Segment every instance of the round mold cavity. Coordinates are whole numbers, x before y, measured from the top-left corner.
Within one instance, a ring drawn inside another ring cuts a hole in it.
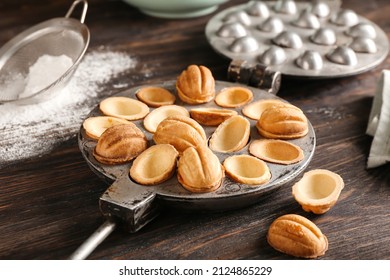
[[[361,53],[376,53],[377,51],[377,47],[375,42],[373,39],[365,37],[355,37],[349,46],[352,49],[356,52]]]
[[[260,57],[259,55],[259,61],[266,65],[277,65],[281,64],[285,61],[287,57],[284,49],[280,47],[276,46],[272,46],[264,52]]]
[[[303,45],[301,37],[296,33],[291,31],[283,31],[283,32],[279,34],[274,38],[272,40],[275,44],[282,47],[289,48],[298,49],[302,47]]]
[[[255,51],[259,48],[259,45],[257,41],[254,37],[248,36],[243,36],[245,37],[236,38],[238,39],[234,40],[229,49],[233,52],[236,53],[247,53]]]
[[[297,10],[297,7],[295,1],[291,0],[278,0],[275,5],[274,8],[275,11],[279,13],[286,14],[296,14]]]
[[[317,51],[307,50],[301,55],[301,56],[297,58],[296,63],[300,68],[307,70],[319,70],[323,68],[323,60],[321,56]]]
[[[351,26],[356,25],[359,21],[357,14],[354,11],[347,9],[343,10],[341,10],[332,18],[332,22],[338,25],[343,26]]]
[[[315,1],[308,9],[310,12],[321,18],[324,18],[329,16],[330,14],[330,8],[328,4],[324,1]]]
[[[244,25],[248,26],[251,24],[251,20],[248,14],[244,11],[234,11],[232,12],[227,14],[224,19],[225,22],[239,22],[243,24]]]
[[[336,44],[337,39],[334,30],[329,28],[320,28],[310,37],[311,41],[312,41],[317,44],[322,45],[332,45]]]
[[[248,33],[244,26],[240,23],[238,22],[229,22],[227,23],[222,25],[217,32],[218,37],[235,38],[239,38],[247,35]]]
[[[349,47],[343,46],[338,46],[326,55],[327,58],[331,61],[335,63],[344,65],[353,66],[357,64],[357,57],[355,51]]]
[[[258,30],[259,29],[266,32],[278,33],[282,32],[284,28],[284,24],[282,20],[280,18],[274,17],[269,17],[262,23],[258,26]]]
[[[346,33],[350,36],[353,37],[365,37],[373,39],[375,39],[377,34],[375,29],[371,24],[365,23],[359,23],[349,28],[351,29],[349,29]]]
[[[319,20],[317,16],[307,10],[303,10],[298,19],[293,22],[292,21],[293,25],[303,28],[308,29],[316,29],[320,28],[321,25]]]
[[[247,13],[253,16],[263,18],[267,18],[270,16],[270,12],[268,6],[263,2],[259,1],[255,1],[250,3],[247,9]]]

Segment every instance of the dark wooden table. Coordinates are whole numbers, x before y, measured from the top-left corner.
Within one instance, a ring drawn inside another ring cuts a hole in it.
[[[319,168],[329,169],[341,175],[346,183],[337,204],[327,214],[317,215],[304,212],[291,196],[291,188],[293,181],[254,205],[238,210],[210,214],[185,213],[171,209],[165,209],[158,218],[136,233],[130,234],[117,229],[90,255],[90,259],[292,259],[270,247],[266,241],[266,232],[271,222],[280,215],[290,213],[303,215],[317,224],[329,240],[329,251],[320,259],[390,259],[390,164],[367,171],[366,162],[372,139],[365,132],[376,85],[382,69],[390,68],[388,57],[379,67],[366,73],[351,77],[327,80],[309,80],[283,79],[279,96],[301,108],[314,126],[317,138],[316,152],[307,170]],[[89,168],[78,149],[76,136],[47,155],[22,161],[0,169],[0,259],[65,259],[104,221],[98,207],[98,199],[107,187]],[[229,62],[215,53],[209,45],[204,34],[205,25],[212,15],[186,20],[166,20],[149,17],[120,1],[90,0],[86,23],[91,31],[90,51],[104,45],[112,50],[125,51],[138,59],[140,67],[146,68],[152,75],[148,78],[144,75],[136,75],[124,78],[129,85],[141,85],[175,79],[180,72],[190,64],[202,64],[208,66],[217,80],[226,80],[226,72]],[[21,31],[44,20],[65,14],[71,2],[66,0],[20,1],[5,0],[0,3],[0,41],[1,45]],[[343,2],[343,7],[352,9],[376,23],[389,35],[390,29],[390,3],[386,0],[351,0]],[[221,9],[244,1],[231,1],[219,8]]]

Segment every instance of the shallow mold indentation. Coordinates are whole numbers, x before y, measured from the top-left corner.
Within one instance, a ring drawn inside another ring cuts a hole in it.
[[[306,50],[301,56],[296,59],[296,64],[301,68],[307,70],[319,70],[323,68],[323,60],[319,52],[310,50]]]
[[[330,14],[330,8],[328,4],[324,1],[316,1],[310,6],[309,6],[308,10],[317,16],[321,18],[324,18],[329,16]]]
[[[298,33],[297,33],[290,31],[283,31],[283,32],[279,34],[274,38],[273,37],[272,42],[279,46],[287,48],[299,49],[300,48],[303,46],[303,43],[301,38]]]
[[[308,29],[316,29],[320,28],[321,25],[319,20],[317,16],[307,10],[303,10],[298,19],[292,22],[293,25],[303,28]]]
[[[259,48],[259,45],[257,41],[254,37],[250,36],[246,36],[238,38],[237,39],[233,41],[233,42],[230,46],[229,50],[235,53],[247,53],[255,51]]]
[[[296,201],[302,206],[303,210],[317,214],[322,214],[328,211],[337,201],[341,192],[344,187],[343,179],[337,174],[328,170],[322,169],[316,169],[306,172],[304,175],[292,188],[292,194]]]
[[[283,31],[284,27],[284,23],[283,22],[280,18],[274,17],[270,17],[268,18],[258,26],[258,29],[265,32],[275,33],[279,33]]]
[[[254,1],[250,2],[247,9],[247,13],[250,15],[261,18],[267,18],[270,16],[270,12],[268,7],[264,2],[258,1]]]
[[[297,7],[295,1],[291,0],[278,0],[275,4],[274,9],[276,12],[284,14],[289,14],[291,15],[296,13],[297,11]]]
[[[228,157],[224,160],[223,165],[225,169],[226,174],[235,181],[240,183],[252,185],[259,185],[267,183],[271,177],[271,173],[267,164],[263,161],[255,157],[248,155],[236,155]]]
[[[356,25],[359,21],[359,19],[357,15],[354,11],[348,9],[344,9],[337,12],[331,20],[334,23],[341,26],[351,26]]]
[[[349,30],[345,33],[348,35],[352,37],[365,37],[373,39],[375,39],[377,34],[375,29],[371,24],[365,23],[359,23],[349,28]]]
[[[343,46],[339,46],[329,52],[326,56],[329,60],[335,63],[343,65],[353,66],[357,64],[357,57],[355,51],[349,47]]]
[[[355,37],[349,46],[351,48],[356,52],[361,53],[376,53],[377,51],[377,46],[374,40],[370,38],[364,37]]]
[[[234,11],[229,13],[222,19],[226,22],[237,22],[241,23],[246,26],[248,26],[251,24],[251,20],[248,14],[244,11]]]
[[[298,146],[287,141],[274,139],[260,139],[252,142],[249,146],[249,153],[263,160],[274,163],[286,165],[292,164],[296,163],[300,161],[304,158],[304,154],[302,149]]]
[[[260,62],[266,65],[278,65],[284,63],[287,58],[287,56],[284,49],[280,47],[276,46],[271,46],[270,48],[266,50],[263,54],[258,57],[260,58],[258,58]]]
[[[310,37],[311,41],[312,41],[317,44],[322,45],[332,45],[336,44],[337,39],[334,30],[329,28],[320,28],[311,36]]]
[[[218,29],[217,34],[219,37],[230,38],[239,38],[247,35],[248,33],[244,26],[241,23],[237,22],[229,22],[224,24]]]

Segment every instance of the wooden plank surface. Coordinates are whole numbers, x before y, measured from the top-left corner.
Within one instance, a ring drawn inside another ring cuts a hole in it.
[[[390,61],[388,57],[380,66],[369,72],[352,77],[327,80],[311,80],[283,79],[279,96],[301,108],[313,125],[317,136],[316,152],[307,170],[319,168],[329,169],[341,175],[346,183],[337,204],[327,214],[317,215],[304,212],[291,196],[292,183],[284,186],[258,203],[242,209],[220,213],[185,213],[171,209],[165,209],[158,218],[137,233],[126,233],[118,228],[91,254],[90,259],[293,259],[276,251],[266,243],[266,234],[270,223],[280,215],[290,213],[301,214],[317,224],[329,240],[329,250],[321,259],[390,259],[390,164],[370,170],[366,170],[366,162],[372,139],[365,132],[374,92],[381,70],[389,68]],[[88,168],[78,148],[76,136],[60,144],[50,153],[4,166],[0,170],[0,259],[66,259],[104,220],[99,212],[98,199],[108,186]],[[120,1],[90,0],[86,23],[91,31],[90,51],[104,47],[114,51],[124,51],[137,58],[138,63],[136,69],[131,76],[120,77],[129,86],[155,83],[175,79],[180,72],[190,64],[208,65],[217,80],[226,80],[226,70],[229,62],[215,53],[208,44],[204,34],[204,26],[212,15],[188,20],[166,20],[149,17]],[[60,0],[32,1],[13,1],[7,0],[0,3],[0,45],[28,27],[47,19],[65,14],[71,1]],[[389,35],[390,29],[390,4],[387,0],[365,1],[343,1],[343,7],[352,9],[376,23]],[[230,1],[219,9],[240,3],[245,1]],[[109,82],[107,89],[114,94]]]

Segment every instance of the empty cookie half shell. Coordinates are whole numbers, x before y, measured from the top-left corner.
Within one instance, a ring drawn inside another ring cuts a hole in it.
[[[140,184],[145,185],[154,185],[165,181],[169,179],[174,173],[176,169],[176,161],[178,157],[178,153],[176,149],[171,145],[167,144],[161,144],[157,145],[153,145],[144,151],[135,159],[131,168],[130,169],[130,174],[131,178]]]
[[[114,117],[104,116],[97,116],[93,117],[90,117],[83,121],[83,128],[84,128],[87,135],[88,136],[96,140],[98,140],[103,132],[108,128],[116,125],[123,124],[127,124],[130,122],[129,121],[122,119]]]
[[[214,151],[219,152],[226,153],[238,151],[242,149],[248,142],[250,134],[250,124],[248,120],[244,117],[237,115],[231,117],[219,125],[211,137],[209,143],[210,148]]]
[[[163,88],[159,87],[144,87],[140,89],[139,89],[136,94],[137,98],[148,105],[152,107],[159,107],[165,105],[170,105],[174,104],[176,99],[174,95],[167,90]]]
[[[159,124],[165,119],[171,116],[184,116],[189,117],[189,114],[187,110],[183,107],[176,105],[165,105],[167,106],[162,106],[154,110],[146,116],[143,123],[146,130],[154,134]]]
[[[225,170],[226,174],[230,177],[235,181],[240,183],[252,185],[259,185],[267,183],[271,179],[271,174],[269,168],[265,162],[255,157],[248,155],[235,155],[225,159],[223,163]]]
[[[253,95],[252,91],[246,88],[242,87],[229,87],[221,90],[218,94],[215,99],[216,104],[222,107],[233,108],[239,107],[246,104],[252,100],[253,99]]]
[[[252,142],[249,147],[249,153],[263,160],[274,163],[282,164],[286,165],[296,163],[300,161],[304,158],[304,154],[302,149],[298,146],[286,141],[281,140],[269,139],[260,139]]]
[[[210,108],[195,108],[190,110],[190,114],[192,118],[196,120],[199,123],[203,125],[210,126],[216,126],[220,124],[227,119],[235,115],[237,115],[237,112],[233,110],[226,109]]]
[[[131,98],[125,97],[109,97],[100,102],[99,109],[106,115],[116,117],[129,120],[136,120],[144,118],[149,112],[149,107],[142,102]]]
[[[277,99],[262,99],[264,100],[259,100],[255,102],[249,104],[245,106],[242,110],[242,112],[245,116],[255,120],[258,120],[263,112],[267,109],[272,107],[289,106],[294,106],[290,104]]]
[[[327,212],[337,201],[341,192],[344,187],[343,179],[337,174],[331,171],[323,169],[316,169],[306,172],[304,175],[292,188],[292,194],[297,202],[302,206],[303,210],[317,214],[321,214]]]

